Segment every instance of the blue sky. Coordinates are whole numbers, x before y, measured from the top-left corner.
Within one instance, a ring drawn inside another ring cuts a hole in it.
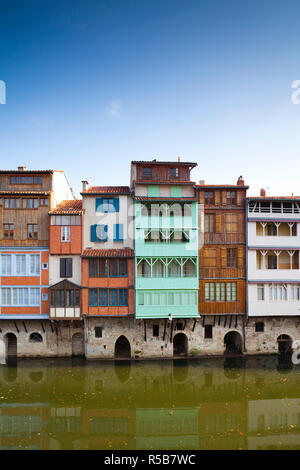
[[[30,169],[47,168],[64,170],[78,197],[81,189],[81,179],[87,179],[94,185],[129,185],[131,160],[150,159],[197,161],[198,166],[192,173],[194,180],[204,179],[209,184],[235,183],[241,174],[250,187],[249,194],[258,194],[260,187],[267,187],[270,194],[300,194],[300,105],[291,104],[292,82],[300,79],[300,1],[267,0],[253,1],[217,0],[72,0],[0,0],[0,80],[5,81],[7,90],[6,105],[0,105],[0,167],[8,169],[24,164]]]

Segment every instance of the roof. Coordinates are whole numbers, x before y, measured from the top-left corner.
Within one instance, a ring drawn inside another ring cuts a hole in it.
[[[106,257],[104,258],[120,257],[129,258],[134,257],[134,250],[129,248],[125,248],[121,249],[87,249],[83,251],[81,256],[84,257]]]
[[[126,195],[130,195],[130,188],[127,186],[93,186],[81,192],[82,195],[97,194],[111,194]]]
[[[185,166],[196,167],[198,164],[194,162],[174,161],[161,161],[153,160],[151,161],[132,161],[131,164],[135,164],[154,165],[162,165],[181,166]]]
[[[54,170],[22,170],[14,169],[12,170],[0,170],[0,173],[5,174],[11,173],[26,174],[40,173],[47,174],[53,174]]]
[[[19,191],[9,190],[0,190],[0,195],[6,195],[4,194],[11,195],[31,195],[35,196],[42,195],[48,195],[52,192],[50,191],[40,191],[26,190]]]
[[[137,201],[148,201],[152,202],[157,201],[159,202],[170,201],[178,203],[185,202],[193,202],[198,200],[197,198],[193,197],[168,197],[151,197],[137,196],[133,198]]]
[[[247,189],[250,187],[246,185],[238,185],[222,184],[218,185],[212,184],[197,184],[194,186],[198,189],[205,189],[216,188],[223,189],[221,188],[228,189]]]
[[[273,200],[287,200],[291,201],[296,200],[300,200],[300,196],[255,196],[247,197],[248,200],[264,200],[268,201]]]
[[[142,185],[147,184],[153,184],[178,185],[178,184],[183,185],[190,185],[194,186],[195,182],[188,180],[178,180],[175,178],[169,179],[165,179],[161,180],[156,178],[151,178],[147,179],[141,179],[135,180],[135,184],[138,185],[138,184]]]
[[[80,214],[83,212],[82,207],[82,200],[63,200],[60,204],[49,212],[49,214]]]

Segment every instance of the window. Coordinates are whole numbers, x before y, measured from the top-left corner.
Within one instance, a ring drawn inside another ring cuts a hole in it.
[[[2,305],[23,306],[40,306],[40,288],[1,288],[2,300]]]
[[[153,326],[153,335],[154,337],[158,337],[159,335],[159,325],[155,324]]]
[[[234,191],[227,191],[226,198],[227,200],[227,204],[230,205],[235,205],[236,203],[236,192]]]
[[[228,233],[237,233],[238,231],[238,216],[235,214],[227,214],[225,217],[225,231]]]
[[[5,209],[7,209],[11,208],[11,209],[15,208],[15,203],[16,199],[14,198],[5,198],[4,201],[4,205]]]
[[[128,289],[103,289],[89,289],[89,306],[128,306]]]
[[[209,232],[211,233],[215,232],[215,215],[213,214],[205,214],[205,232]]]
[[[30,224],[26,227],[28,227],[28,238],[31,239],[37,239],[38,237],[38,225],[34,224]]]
[[[123,241],[123,224],[114,224],[114,241]]]
[[[91,226],[91,241],[97,242],[100,241],[102,242],[107,241],[107,237],[108,227],[107,225],[96,225],[96,224]]]
[[[142,176],[147,179],[152,177],[152,169],[149,167],[143,167],[142,170]]]
[[[72,277],[72,258],[60,258],[60,276],[61,278]]]
[[[264,300],[264,285],[258,285],[257,288],[257,300]]]
[[[96,212],[110,213],[111,212],[119,212],[119,198],[96,198]]]
[[[61,226],[61,241],[64,242],[69,242],[70,240],[70,226]]]
[[[33,179],[33,183],[36,184],[41,184],[42,182],[42,177],[40,176],[34,176]]]
[[[228,248],[227,251],[227,267],[236,267],[236,248]]]
[[[54,307],[79,307],[80,305],[80,290],[78,289],[52,289],[51,292],[51,306]]]
[[[42,337],[39,333],[35,332],[36,333],[31,333],[29,338],[29,342],[33,342],[35,343],[39,342],[43,342],[43,338]]]
[[[107,277],[107,260],[105,259],[89,259],[89,276],[92,277]]]
[[[267,258],[267,263],[268,269],[277,269],[277,256],[275,255],[268,255]]]
[[[273,284],[269,285],[269,300],[273,300],[275,301],[280,300],[278,301],[287,300],[287,286],[285,285],[276,284],[272,285]]]
[[[212,339],[213,335],[212,332],[213,334],[213,326],[211,325],[205,325],[204,328],[204,338],[207,339]]]
[[[215,282],[205,283],[205,301],[236,301],[237,297],[236,282],[227,282],[229,283],[221,282],[223,283]]]
[[[214,204],[214,192],[212,191],[205,191],[205,204]]]
[[[298,286],[292,286],[291,289],[291,300],[300,300],[300,287]]]
[[[4,238],[11,239],[15,238],[14,237],[14,224],[4,224],[3,228],[4,232]]]
[[[46,199],[42,198],[41,200],[40,198],[40,205],[43,206],[47,206],[48,204],[48,199]]]
[[[264,322],[256,322],[255,325],[255,331],[258,332],[264,332]]]
[[[170,175],[171,179],[173,177],[178,177],[179,175],[179,169],[177,168],[170,168]]]
[[[65,226],[70,225],[70,226],[75,225],[81,225],[81,217],[80,215],[64,216],[59,215],[55,216],[51,215],[50,220],[51,225]]]
[[[30,255],[30,274],[34,274],[35,275],[40,274],[40,255]]]
[[[19,275],[25,275],[26,273],[26,256],[24,255],[16,255],[16,274]]]
[[[267,235],[270,236],[277,236],[277,226],[274,224],[270,223],[268,224],[267,225]]]
[[[99,327],[95,327],[95,337],[98,338],[102,338],[102,332],[103,328],[98,326]]]
[[[10,275],[12,270],[11,268],[12,264],[11,265],[12,257],[13,256],[4,254],[2,256],[1,254],[2,268],[2,274],[6,275]]]

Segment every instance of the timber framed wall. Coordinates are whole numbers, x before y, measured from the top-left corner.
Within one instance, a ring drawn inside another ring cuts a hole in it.
[[[204,244],[199,249],[199,315],[212,314],[245,314],[246,310],[246,245],[245,222],[245,202],[247,187],[240,177],[236,185],[205,185],[203,181],[197,186],[199,204],[204,205]]]

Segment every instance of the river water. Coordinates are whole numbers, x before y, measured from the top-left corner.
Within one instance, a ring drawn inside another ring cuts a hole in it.
[[[92,362],[70,359],[23,359],[14,364],[0,365],[0,449],[104,449],[108,450],[161,449],[300,449],[300,366],[292,365],[289,358],[283,359],[277,356],[263,357],[241,357],[142,362]]]

